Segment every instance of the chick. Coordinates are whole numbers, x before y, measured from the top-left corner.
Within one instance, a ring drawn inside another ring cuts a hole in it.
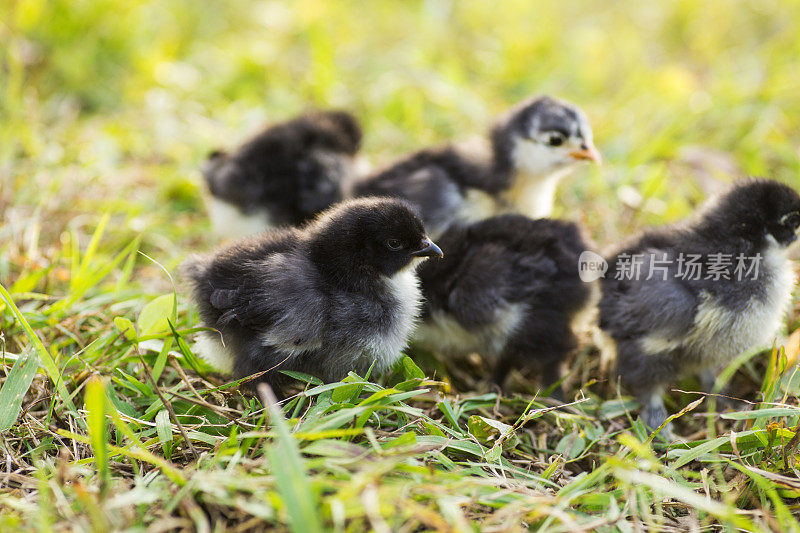
[[[537,218],[549,216],[552,210],[556,186],[559,180],[579,162],[588,160],[599,162],[600,156],[593,144],[593,135],[586,116],[576,106],[544,96],[525,101],[513,109],[495,125],[491,132],[490,145],[452,145],[420,151],[378,172],[355,181],[350,194],[354,196],[387,196],[404,198],[419,208],[425,225],[434,237],[439,236],[452,221],[477,221],[502,213],[514,212]]]
[[[374,362],[374,373],[386,371],[399,356],[413,328],[420,307],[420,293],[414,268],[419,258],[442,255],[441,251],[426,235],[420,219],[406,203],[392,199],[360,199],[339,203],[303,228],[287,228],[264,233],[221,249],[208,257],[191,259],[184,268],[190,279],[203,323],[219,332],[203,333],[199,343],[200,354],[208,361],[240,378],[260,373],[257,379],[268,383],[280,395],[284,395],[287,378],[281,370],[301,371],[328,381],[342,379],[350,370],[364,374]]]
[[[792,188],[771,180],[753,179],[737,183],[727,192],[711,202],[693,219],[677,225],[647,231],[610,257],[608,273],[602,283],[602,298],[600,304],[600,327],[615,341],[616,369],[622,384],[641,401],[643,421],[652,429],[659,427],[668,417],[661,397],[668,386],[682,376],[691,373],[700,374],[706,388],[713,384],[715,373],[744,351],[769,344],[774,338],[790,303],[795,277],[786,249],[795,239],[800,220],[800,197]],[[667,427],[664,435],[671,438],[671,428]]]
[[[422,323],[414,335],[414,345],[436,352],[464,356],[476,351],[493,361],[492,381],[501,386],[512,368],[538,368],[543,386],[549,386],[560,380],[562,361],[579,345],[573,328],[582,316],[586,316],[597,290],[596,285],[582,282],[578,274],[579,255],[589,247],[577,225],[570,222],[546,219],[533,220],[520,215],[505,215],[470,224],[454,224],[438,240],[447,254],[443,260],[427,262],[418,268],[425,304]],[[559,386],[553,395],[564,398]]]
[[[354,158],[361,142],[361,129],[353,116],[343,111],[322,111],[309,113],[268,128],[229,154],[221,151],[212,152],[203,169],[203,174],[211,196],[209,206],[214,232],[218,237],[233,238],[250,235],[276,226],[301,224],[341,199],[341,184],[354,177]]]

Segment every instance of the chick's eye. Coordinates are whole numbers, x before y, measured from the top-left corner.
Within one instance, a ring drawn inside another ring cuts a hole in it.
[[[552,133],[548,136],[547,141],[548,145],[553,146],[558,146],[562,145],[564,141],[564,137],[560,134],[556,133]]]
[[[800,224],[800,213],[789,213],[783,217],[783,224],[792,228],[797,228]]]
[[[395,251],[400,250],[403,246],[402,247],[402,242],[398,239],[391,238],[386,241],[386,245],[390,250]]]

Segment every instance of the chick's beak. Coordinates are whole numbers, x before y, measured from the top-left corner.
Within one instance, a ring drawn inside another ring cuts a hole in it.
[[[593,146],[595,145],[582,145],[580,150],[573,151],[569,155],[577,160],[590,160],[597,164],[602,164],[602,158],[598,150]]]
[[[417,257],[427,257],[438,256],[439,258],[443,258],[443,253],[441,249],[427,237],[422,239],[422,247],[418,250],[411,253],[412,256]]]

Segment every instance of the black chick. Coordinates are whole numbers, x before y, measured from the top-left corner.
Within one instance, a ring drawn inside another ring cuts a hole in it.
[[[768,344],[773,340],[791,300],[794,272],[786,248],[795,241],[800,219],[800,196],[790,187],[771,180],[753,179],[740,182],[707,205],[695,219],[673,226],[648,230],[610,257],[608,273],[602,283],[602,298],[600,304],[600,328],[614,340],[609,346],[616,351],[616,369],[623,385],[641,401],[643,421],[652,429],[659,427],[668,417],[661,397],[669,385],[684,374],[699,373],[705,389],[711,389],[718,370],[744,351]],[[671,439],[671,428],[667,427],[664,435]]]
[[[597,291],[596,285],[581,281],[578,273],[579,255],[590,247],[577,225],[570,222],[547,219],[533,220],[520,215],[503,215],[471,224],[454,224],[438,240],[447,253],[443,260],[424,263],[418,269],[425,301],[422,323],[414,335],[414,345],[439,353],[461,355],[477,352],[494,361],[493,381],[501,387],[510,369],[538,367],[545,387],[560,380],[562,362],[579,345],[574,330],[581,315],[588,316]],[[563,398],[560,386],[553,395]]]
[[[374,362],[374,373],[386,371],[398,357],[405,345],[419,311],[420,293],[414,267],[418,258],[441,255],[441,251],[426,235],[419,217],[405,202],[391,199],[361,199],[338,204],[301,229],[290,228],[266,232],[224,248],[206,258],[191,259],[186,266],[203,324],[220,332],[203,334],[198,347],[201,355],[223,369],[231,369],[237,378],[263,372],[258,379],[271,385],[278,395],[283,395],[287,378],[280,370],[302,371],[328,381],[342,379],[350,370],[364,374]]]
[[[203,169],[203,174],[211,196],[209,206],[215,233],[228,238],[249,235],[271,228],[286,225],[299,225],[341,199],[341,184],[354,177],[354,157],[360,146],[361,130],[355,118],[345,111],[321,111],[306,114],[285,122],[271,126],[229,154],[221,151],[212,152]]]
[[[544,96],[525,101],[514,108],[492,128],[490,146],[452,145],[420,151],[379,172],[355,181],[350,194],[354,196],[389,196],[407,199],[419,208],[426,226],[432,236],[439,236],[452,221],[478,221],[501,213],[516,212],[535,218],[550,216],[552,210],[556,184],[578,162],[586,160],[600,162],[600,156],[593,144],[592,130],[584,113],[572,104]]]

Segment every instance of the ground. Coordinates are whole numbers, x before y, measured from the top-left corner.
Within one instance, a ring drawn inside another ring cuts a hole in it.
[[[314,385],[282,407],[241,392],[191,355],[199,320],[176,273],[186,255],[212,247],[198,168],[210,149],[232,146],[264,124],[318,105],[352,108],[365,127],[364,151],[376,166],[414,148],[484,133],[493,116],[531,94],[548,93],[577,102],[589,117],[606,164],[577,171],[559,189],[556,216],[582,221],[602,249],[644,227],[679,220],[735,176],[763,174],[800,187],[800,3],[775,1],[557,2],[408,1],[323,2],[144,0],[13,0],[0,4],[0,325],[2,338],[0,530],[264,530],[486,530],[607,531],[731,529],[797,531],[797,389],[797,300],[777,349],[746,354],[727,371],[737,400],[721,417],[696,393],[671,392],[669,406],[684,442],[670,446],[648,438],[635,416],[636,404],[608,380],[589,341],[569,367],[570,404],[561,407],[536,395],[536,380],[516,374],[511,392],[500,395],[480,383],[486,364],[473,358],[464,364],[411,353],[394,375],[370,383],[355,376],[340,384]],[[677,388],[697,391],[697,381],[685,380]]]

